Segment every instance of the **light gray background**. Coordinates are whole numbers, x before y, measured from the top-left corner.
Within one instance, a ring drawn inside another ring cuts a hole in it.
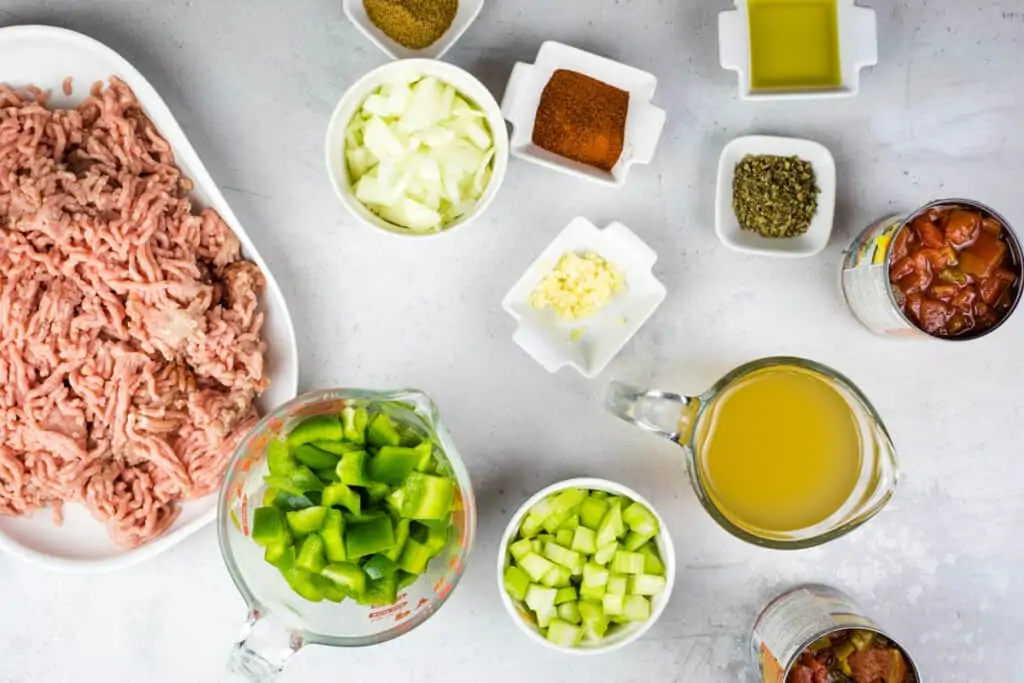
[[[398,240],[353,226],[325,179],[322,146],[328,115],[347,85],[386,59],[346,22],[339,0],[96,1],[2,0],[0,24],[52,23],[85,32],[107,43],[134,63],[161,92],[280,281],[297,324],[303,386],[419,387],[434,394],[473,476],[480,507],[480,538],[465,578],[446,607],[421,628],[390,644],[352,653],[312,647],[296,656],[282,681],[522,681],[709,682],[754,680],[746,650],[750,623],[764,602],[796,581],[826,581],[852,592],[917,655],[928,682],[1019,680],[1024,591],[1021,584],[1024,459],[1021,442],[1024,312],[992,337],[968,345],[893,342],[872,337],[848,313],[836,286],[841,250],[872,219],[942,196],[964,195],[989,202],[1024,227],[1021,70],[1024,65],[1024,6],[1017,0],[922,0],[878,2],[880,66],[864,74],[859,98],[818,103],[752,104],[737,101],[735,77],[717,66],[716,14],[727,2],[493,0],[447,58],[477,74],[500,97],[514,61],[531,61],[543,39],[561,40],[650,71],[660,78],[656,102],[668,111],[668,122],[653,166],[634,168],[627,187],[617,192],[513,161],[501,193],[482,221],[462,233],[430,242]],[[694,393],[740,362],[778,353],[803,355],[834,366],[858,382],[886,419],[900,452],[904,475],[895,502],[868,526],[821,549],[789,554],[748,547],[720,530],[698,504],[683,473],[682,451],[615,420],[600,408],[604,387],[611,376]],[[78,577],[49,574],[9,557],[0,557],[0,681],[217,681],[246,611],[222,566],[212,526],[145,566],[104,576]],[[579,473],[615,479],[644,493],[669,521],[680,563],[675,592],[663,618],[641,642],[611,656],[580,659],[556,655],[528,642],[501,608],[494,576],[495,545],[511,511],[542,485]],[[587,381],[568,370],[550,377],[510,341],[512,322],[498,306],[504,293],[551,238],[578,213],[600,224],[621,219],[659,252],[656,272],[670,292],[661,308],[599,380]],[[730,138],[755,131],[818,139],[833,151],[839,169],[839,203],[833,240],[824,255],[794,262],[739,256],[720,246],[713,232],[714,179],[718,153]]]

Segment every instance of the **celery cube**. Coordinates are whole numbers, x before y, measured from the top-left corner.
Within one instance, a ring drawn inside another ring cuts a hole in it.
[[[603,597],[602,604],[605,616],[618,616],[624,614],[625,595],[613,594],[606,593]]]
[[[619,545],[614,540],[610,543],[599,547],[592,559],[594,562],[600,565],[605,565],[609,563],[619,549]]]
[[[654,534],[640,534],[631,530],[627,534],[623,542],[623,549],[631,552],[636,551],[647,542],[653,538]]]
[[[530,577],[532,581],[539,582],[555,565],[551,562],[538,554],[531,552],[524,556],[519,563],[522,568]]]
[[[592,492],[590,496],[581,503],[580,512],[580,523],[584,526],[594,531],[597,531],[605,515],[609,509],[609,505],[606,499],[595,497],[597,492]]]
[[[542,612],[552,610],[555,606],[554,604],[557,593],[556,589],[543,587],[536,584],[530,584],[527,589],[524,599],[527,606],[532,610],[536,612]]]
[[[628,574],[642,574],[645,567],[646,557],[641,554],[620,550],[615,553],[611,563],[611,568],[615,573]]]
[[[527,554],[532,551],[531,542],[529,539],[520,539],[509,546],[509,551],[513,558],[518,562]]]
[[[530,585],[530,578],[520,567],[510,566],[506,568],[504,576],[504,586],[508,594],[513,600],[522,601],[525,599],[527,591]]]
[[[557,606],[567,602],[573,602],[577,601],[577,593],[575,588],[569,586],[559,589],[557,593],[554,604]]]
[[[551,561],[568,568],[572,569],[582,560],[582,556],[578,553],[562,546],[556,543],[549,543],[545,545],[544,552],[544,556]]]
[[[634,502],[623,510],[622,514],[622,518],[626,525],[632,530],[642,535],[652,536],[658,532],[658,524],[654,514],[641,504]]]
[[[662,576],[642,574],[629,577],[628,586],[628,593],[632,595],[651,596],[656,595],[662,591],[666,585],[666,579]]]
[[[571,573],[568,568],[558,565],[553,565],[551,569],[545,574],[541,581],[544,586],[558,588],[570,586],[571,580]]]
[[[606,586],[609,577],[609,573],[607,569],[594,563],[587,563],[584,567],[582,577],[582,587],[599,587]]]
[[[602,602],[597,601],[587,600],[583,600],[577,603],[581,616],[583,625],[584,635],[589,641],[597,641],[604,637],[608,628],[608,622],[603,610]]]
[[[574,514],[559,527],[559,531],[567,530],[571,532],[576,530],[580,525],[580,518],[578,514]]]
[[[563,647],[574,647],[579,643],[582,637],[583,629],[561,619],[552,619],[546,635],[546,637],[550,642]]]
[[[556,543],[559,545],[567,548],[571,546],[574,535],[571,530],[562,528],[555,533]]]
[[[607,593],[621,595],[626,594],[628,582],[626,576],[614,574],[609,576],[608,582],[606,588]]]
[[[601,600],[606,594],[606,586],[589,586],[581,585],[579,589],[579,595],[582,600]]]
[[[626,620],[631,621],[645,621],[650,618],[651,612],[651,608],[649,600],[643,596],[635,595],[629,595],[625,597],[622,613]]]
[[[576,527],[570,546],[572,550],[588,555],[593,554],[597,551],[596,540],[596,533],[591,529],[584,526]]]
[[[600,548],[613,541],[615,541],[625,534],[625,526],[621,514],[620,507],[613,505],[603,519],[597,531],[596,543]]]
[[[645,565],[643,573],[657,575],[664,575],[666,570],[656,546],[653,542],[649,542],[641,547],[638,552],[645,557]]]
[[[576,602],[567,602],[558,606],[557,611],[559,618],[577,625],[581,623],[582,619]]]

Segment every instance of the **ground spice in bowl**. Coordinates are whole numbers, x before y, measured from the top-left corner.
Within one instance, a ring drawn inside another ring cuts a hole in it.
[[[811,163],[796,156],[756,155],[747,155],[736,165],[733,183],[733,208],[741,229],[772,238],[795,237],[806,233],[812,222],[817,209],[819,190]]]
[[[533,143],[539,147],[572,160],[592,166],[604,171],[611,171],[618,161],[624,148],[625,130],[629,104],[629,93],[583,74],[558,68],[553,74],[543,91],[537,112],[532,137]]]
[[[396,42],[409,49],[417,50],[427,48],[438,40],[448,29],[454,21],[458,8],[458,0],[363,0],[364,7],[371,23]]]

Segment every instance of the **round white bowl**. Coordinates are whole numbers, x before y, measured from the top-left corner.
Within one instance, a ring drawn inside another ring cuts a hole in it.
[[[422,238],[448,234],[476,219],[486,210],[496,195],[504,179],[508,163],[509,149],[507,129],[499,107],[494,97],[481,82],[465,70],[445,62],[429,59],[406,59],[392,62],[371,71],[350,87],[340,100],[331,117],[327,130],[325,150],[327,168],[332,185],[344,205],[360,224],[392,234]],[[397,73],[412,72],[426,76],[433,76],[450,85],[481,108],[493,136],[494,152],[492,175],[485,192],[472,211],[453,223],[436,232],[416,232],[393,224],[377,216],[355,197],[344,156],[345,129],[365,99],[383,83]]]
[[[497,583],[503,604],[513,620],[528,637],[535,642],[554,650],[575,655],[590,655],[607,653],[619,649],[640,638],[657,622],[669,601],[675,583],[676,567],[674,548],[663,519],[650,502],[631,489],[617,483],[597,478],[574,478],[553,484],[539,491],[529,499],[517,510],[503,534],[497,558]],[[507,565],[508,547],[512,539],[517,533],[529,509],[544,498],[569,488],[577,488],[605,491],[609,493],[624,496],[642,504],[653,513],[659,524],[659,534],[654,538],[666,570],[666,585],[663,591],[651,599],[651,617],[645,622],[620,625],[615,632],[598,643],[584,643],[575,647],[559,646],[547,640],[526,616],[525,608],[513,601],[504,588],[504,572]]]

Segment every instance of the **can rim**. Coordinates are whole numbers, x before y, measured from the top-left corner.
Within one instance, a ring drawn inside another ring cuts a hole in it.
[[[855,630],[872,632],[889,640],[903,655],[914,676],[914,683],[923,683],[919,669],[915,661],[904,646],[887,632],[879,627],[871,626],[838,626],[822,632],[801,645],[796,655],[784,668],[782,680],[785,682],[799,658],[812,644],[823,637],[836,633]]]
[[[891,304],[900,318],[913,329],[920,332],[929,338],[947,342],[964,342],[979,339],[993,332],[1006,323],[1016,310],[1024,294],[1024,249],[1016,232],[1002,214],[980,201],[962,198],[947,198],[930,202],[909,214],[900,224],[886,248],[884,262],[886,289]],[[897,302],[890,277],[891,251],[896,241],[897,236],[917,218],[926,212],[934,208],[948,205],[959,205],[972,207],[998,220],[1002,225],[1008,237],[1007,242],[1015,267],[1014,269],[1017,276],[1016,293],[1008,310],[994,325],[979,332],[972,332],[964,335],[944,337],[928,333],[908,318],[903,309]]]

